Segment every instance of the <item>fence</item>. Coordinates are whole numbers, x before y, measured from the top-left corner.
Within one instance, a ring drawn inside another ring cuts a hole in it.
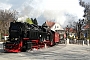
[[[90,44],[90,40],[69,40],[69,44],[78,44],[85,45],[83,44],[87,45]],[[65,41],[68,41],[66,40],[60,40],[60,44],[65,44]]]

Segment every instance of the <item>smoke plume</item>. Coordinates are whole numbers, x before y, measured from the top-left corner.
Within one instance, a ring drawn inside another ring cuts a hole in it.
[[[20,14],[22,18],[23,17],[26,16],[34,18],[40,18],[42,15],[43,17],[42,21],[44,19],[48,20],[52,20],[59,23],[63,26],[67,24],[66,22],[72,21],[76,21],[80,18],[84,18],[82,17],[84,13],[83,12],[84,8],[79,5],[79,1],[77,0],[30,0],[24,3],[22,9],[21,7],[22,10]],[[39,24],[41,23],[40,21]]]

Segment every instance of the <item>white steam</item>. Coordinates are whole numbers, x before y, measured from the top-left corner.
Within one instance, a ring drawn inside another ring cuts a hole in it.
[[[82,17],[84,13],[83,12],[84,8],[79,5],[79,1],[77,0],[29,0],[29,1],[24,3],[22,8],[21,15],[22,16],[28,16],[33,18],[37,18],[41,16],[45,16],[43,17],[47,19],[45,20],[55,20],[55,21],[60,23],[61,25],[65,25],[66,23],[64,22],[68,21],[66,22],[71,21],[77,20],[76,21],[80,18],[82,18]],[[73,17],[75,18],[72,18]],[[70,19],[71,18],[73,19]]]

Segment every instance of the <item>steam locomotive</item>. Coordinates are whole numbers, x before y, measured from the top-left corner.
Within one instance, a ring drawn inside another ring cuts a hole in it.
[[[15,21],[10,23],[9,32],[9,37],[7,41],[3,43],[3,48],[5,52],[20,52],[29,50],[36,49],[44,48],[46,46],[53,46],[58,43],[60,42],[59,36],[60,36],[58,33],[53,31],[46,26],[40,26],[33,24],[18,22]]]

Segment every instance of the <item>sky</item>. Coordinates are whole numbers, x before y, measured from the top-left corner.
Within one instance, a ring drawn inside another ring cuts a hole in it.
[[[82,17],[84,13],[83,12],[84,8],[79,5],[79,1],[77,0],[0,0],[0,9],[5,9],[3,10],[8,9],[6,10],[12,9],[17,10],[19,13],[19,21],[20,19],[24,21],[25,19],[25,18],[29,17],[30,18],[37,18],[39,25],[43,24],[46,20],[54,21],[61,24],[63,26],[68,25],[66,24],[70,23],[74,21],[78,21],[78,19],[82,19],[84,17]],[[84,0],[82,1],[89,2],[90,2],[89,0]]]

